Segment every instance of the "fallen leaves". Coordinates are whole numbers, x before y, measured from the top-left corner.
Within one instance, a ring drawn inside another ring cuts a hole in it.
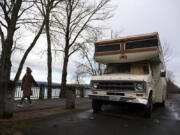
[[[128,124],[124,124],[124,127],[127,128],[128,128]]]
[[[159,122],[160,121],[156,119],[155,118],[154,123],[158,124]]]
[[[24,135],[19,131],[18,131],[13,134],[15,135]]]
[[[92,116],[88,118],[91,120],[94,120],[94,117]]]
[[[56,128],[57,126],[57,124],[56,120],[53,124],[53,127]]]
[[[74,121],[76,120],[75,117],[72,117],[71,120]]]

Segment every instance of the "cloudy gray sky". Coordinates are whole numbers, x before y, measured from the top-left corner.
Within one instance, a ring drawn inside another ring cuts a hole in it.
[[[180,87],[180,71],[179,73],[180,65],[180,46],[179,48],[180,42],[180,0],[113,0],[113,4],[118,5],[118,7],[113,18],[107,23],[109,27],[112,27],[114,31],[120,30],[122,29],[123,31],[120,36],[124,36],[140,34],[153,32],[157,32],[159,33],[162,46],[163,46],[165,42],[167,42],[171,50],[170,51],[172,54],[172,58],[167,64],[167,70],[173,71],[173,72],[175,76],[174,80]]]
[[[167,69],[174,72],[175,77],[174,79],[176,84],[180,85],[180,72],[178,71],[180,68],[180,46],[179,48],[180,42],[180,0],[112,0],[112,4],[118,6],[114,12],[114,17],[104,23],[104,26],[111,28],[115,31],[122,31],[120,36],[125,36],[141,34],[155,32],[159,32],[161,42],[164,46],[164,42],[168,42],[170,48],[173,55],[173,57],[167,65]],[[40,52],[36,50],[38,50],[38,44],[33,50],[30,55],[29,55],[24,67],[29,66],[33,68],[33,74],[36,80],[41,81],[47,81],[47,74],[46,57],[45,55],[41,57]],[[53,63],[53,82],[60,82],[61,78],[62,64],[62,56],[56,58]],[[17,69],[17,65],[18,61],[21,56],[20,52],[14,54],[12,59],[13,61],[13,65],[11,78],[13,78],[15,73]],[[69,73],[75,71],[75,66],[72,61],[68,68]],[[38,42],[39,46],[45,43],[42,36]],[[106,34],[110,36],[110,31]],[[23,73],[21,74],[25,74],[25,67]],[[73,58],[70,59],[73,61]],[[46,47],[43,48],[46,49]]]

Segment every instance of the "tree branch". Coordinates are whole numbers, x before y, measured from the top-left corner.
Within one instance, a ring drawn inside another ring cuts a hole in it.
[[[58,16],[53,15],[55,19],[62,28],[65,33],[66,31],[64,27],[64,23],[63,25],[58,18],[56,17]]]
[[[63,52],[64,54],[64,50],[54,49],[52,49],[52,51],[57,52]]]
[[[95,14],[109,1],[107,0],[103,1],[101,1],[96,8],[92,11],[91,12],[90,16],[88,18],[79,31],[76,35],[72,42],[70,44],[70,48],[72,46],[78,37],[79,35],[84,29],[94,15]]]
[[[0,19],[0,24],[7,29],[8,28]]]
[[[19,79],[23,66],[26,59],[29,53],[35,45],[38,39],[41,34],[45,24],[45,19],[42,23],[41,27],[38,32],[36,36],[35,36],[33,41],[28,48],[24,54],[22,59],[19,65],[18,70],[14,79],[14,81],[16,84]]]
[[[80,49],[80,46],[78,46],[78,47],[68,54],[68,58],[69,57],[78,50]]]
[[[4,34],[1,28],[1,25],[0,27],[0,34],[1,38],[2,50],[3,50],[5,45],[5,41]]]
[[[6,1],[4,0],[4,4],[2,3],[0,3],[0,7],[1,7],[4,13],[5,19],[8,25],[10,23],[10,19],[8,15],[8,11],[6,9]]]
[[[18,16],[19,19],[23,13],[33,7],[35,3],[32,4],[32,5],[27,8],[24,9]]]

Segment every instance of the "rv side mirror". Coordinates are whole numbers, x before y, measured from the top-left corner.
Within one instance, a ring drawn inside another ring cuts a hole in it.
[[[165,71],[161,71],[160,76],[162,77],[166,77],[166,72]]]

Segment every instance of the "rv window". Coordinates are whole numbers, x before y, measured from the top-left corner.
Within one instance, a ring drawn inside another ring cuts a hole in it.
[[[121,73],[130,73],[130,64],[122,63],[124,64],[119,64],[118,67],[118,72]]]
[[[122,73],[137,74],[148,74],[149,72],[148,64],[146,63],[130,63],[132,64],[128,63],[123,63],[119,64],[108,64],[105,71],[105,74],[116,73]]]
[[[130,73],[130,64],[123,63],[121,64],[111,64],[107,65],[107,67],[105,71],[105,74],[116,73]]]
[[[148,74],[149,73],[148,64],[146,63],[132,63],[131,66],[131,73],[134,74]]]

